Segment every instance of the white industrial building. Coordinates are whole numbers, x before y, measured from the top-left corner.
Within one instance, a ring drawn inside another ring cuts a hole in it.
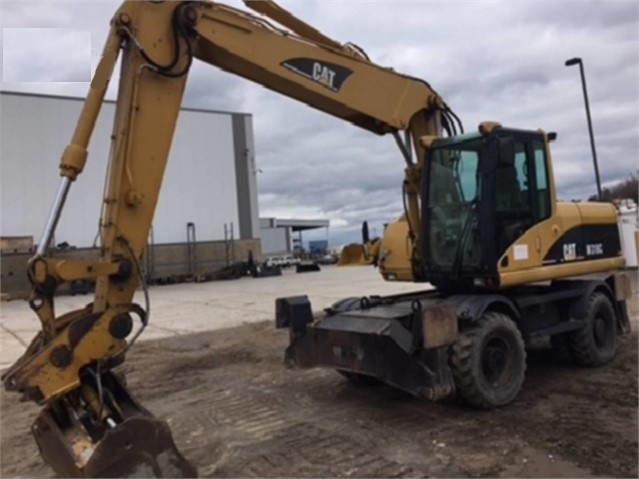
[[[195,223],[197,241],[217,241],[229,236],[232,227],[234,239],[257,239],[260,234],[252,121],[251,114],[190,109],[183,108],[179,117],[153,224],[153,242],[158,244],[187,242],[187,223]],[[0,191],[1,197],[0,236],[32,236],[35,241],[39,240],[59,183],[59,160],[73,133],[83,105],[83,99],[19,93],[3,91],[1,95],[1,140]],[[86,167],[72,186],[54,238],[55,244],[64,243],[80,248],[93,245],[98,229],[115,106],[115,102],[107,101],[103,106],[91,139]]]
[[[267,218],[260,218],[260,229],[261,249],[264,254],[282,254],[291,252],[302,244],[302,232],[306,230],[329,227],[329,221],[318,219],[314,220],[304,219],[289,219]]]
[[[304,229],[328,227],[328,220],[259,218],[257,185],[252,118],[251,114],[183,108],[179,116],[154,218],[151,241],[154,245],[182,244],[194,239],[198,242],[211,242],[232,240],[255,240],[260,242],[260,250],[264,255],[288,253],[294,250]],[[79,98],[1,91],[0,237],[32,237],[35,243],[39,241],[60,180],[59,167],[60,156],[71,139],[85,99]],[[89,145],[88,159],[84,170],[72,186],[54,237],[54,245],[64,244],[77,248],[93,247],[98,230],[116,102],[106,101],[103,105]],[[195,239],[187,234],[187,224],[195,224]]]

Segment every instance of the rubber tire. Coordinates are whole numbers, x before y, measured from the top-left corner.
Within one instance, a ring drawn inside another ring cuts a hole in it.
[[[615,356],[617,343],[616,336],[616,315],[612,304],[608,297],[603,293],[599,292],[594,292],[588,300],[587,310],[587,314],[584,327],[571,333],[569,338],[572,355],[576,364],[585,367],[596,367],[607,363]],[[607,337],[604,345],[598,345],[595,339],[594,328],[596,319],[599,313],[604,318]]]
[[[451,367],[455,381],[457,392],[466,403],[477,408],[488,409],[501,407],[507,405],[515,399],[521,389],[525,378],[526,368],[526,349],[521,333],[516,325],[507,315],[497,312],[486,312],[479,320],[471,325],[468,329],[461,331],[457,341],[452,347]],[[512,372],[506,383],[498,387],[491,386],[487,381],[482,370],[482,350],[488,340],[498,336],[511,347]]]

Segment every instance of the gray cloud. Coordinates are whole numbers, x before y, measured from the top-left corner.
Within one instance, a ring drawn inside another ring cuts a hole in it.
[[[540,25],[554,24],[582,29],[593,28],[607,28],[635,24],[639,15],[639,4],[630,0],[605,1],[599,0],[569,0],[561,2],[547,0],[543,1],[535,1],[535,8],[521,8],[516,16],[518,21],[526,21]]]
[[[286,0],[279,4],[339,42],[352,41],[365,49],[373,61],[428,81],[464,121],[466,131],[474,130],[481,120],[494,120],[519,128],[542,128],[559,133],[552,148],[558,195],[564,199],[584,198],[595,192],[593,168],[578,67],[565,68],[564,60],[578,55],[584,59],[602,181],[608,183],[636,171],[639,131],[639,3],[632,1],[431,2],[427,1],[330,2]],[[184,106],[248,112],[254,116],[257,167],[263,171],[258,177],[261,215],[325,217],[332,220],[332,239],[358,238],[361,221],[367,219],[381,230],[381,225],[402,212],[401,184],[404,163],[391,137],[378,137],[253,83],[197,62],[189,75]],[[4,27],[86,28],[91,31],[94,67],[117,2],[4,2]],[[70,73],[60,79],[68,79],[81,65],[66,61],[66,52],[56,44],[32,49],[33,55],[46,50],[53,64]],[[87,84],[57,83],[38,85],[38,91],[61,94],[85,95]],[[34,89],[26,84],[4,83],[2,88],[16,90]],[[11,67],[34,74],[25,58]],[[244,9],[239,0],[227,2]],[[116,96],[113,83],[108,97]]]
[[[3,28],[3,80],[10,82],[89,82],[91,78],[91,36],[90,31],[86,30],[63,28]]]

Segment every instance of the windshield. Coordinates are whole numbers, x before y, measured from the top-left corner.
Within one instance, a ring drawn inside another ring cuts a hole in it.
[[[430,212],[430,222],[428,226],[429,244],[431,260],[442,269],[460,271],[478,264],[481,259],[480,243],[477,225],[476,209],[479,201],[480,177],[478,173],[482,138],[475,138],[470,140],[433,149],[430,156],[429,166],[430,170],[429,183],[428,207]]]

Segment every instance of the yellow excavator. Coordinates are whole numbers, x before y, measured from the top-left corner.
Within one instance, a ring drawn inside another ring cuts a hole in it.
[[[28,303],[41,322],[41,329],[22,355],[2,376],[3,386],[44,407],[31,428],[42,458],[62,477],[195,477],[198,469],[178,451],[168,425],[137,402],[115,371],[150,320],[149,296],[139,261],[145,249],[191,64],[195,58],[254,82],[378,135],[392,135],[406,164],[403,184],[404,216],[386,228],[378,255],[379,271],[385,280],[431,283],[436,289],[408,295],[343,299],[317,318],[306,296],[275,298],[275,326],[290,330],[290,343],[285,354],[288,365],[332,367],[349,378],[372,377],[433,401],[457,392],[472,405],[492,408],[513,401],[523,383],[525,364],[524,340],[546,335],[568,350],[577,363],[592,366],[607,363],[615,353],[617,333],[629,330],[625,301],[629,294],[627,277],[617,271],[623,266],[614,208],[608,204],[557,203],[549,146],[555,135],[541,130],[519,130],[484,121],[476,131],[465,133],[457,116],[427,82],[373,63],[359,46],[332,40],[270,1],[245,0],[261,16],[210,1],[126,0],[111,19],[108,37],[72,138],[60,160],[61,182],[36,252],[26,267],[33,288]],[[87,148],[118,56],[121,68],[101,219],[100,254],[97,260],[61,260],[47,251],[69,191],[87,162]],[[83,309],[58,314],[54,308],[55,291],[61,283],[83,279],[95,280],[94,300]],[[144,304],[132,303],[137,287],[144,289]]]

